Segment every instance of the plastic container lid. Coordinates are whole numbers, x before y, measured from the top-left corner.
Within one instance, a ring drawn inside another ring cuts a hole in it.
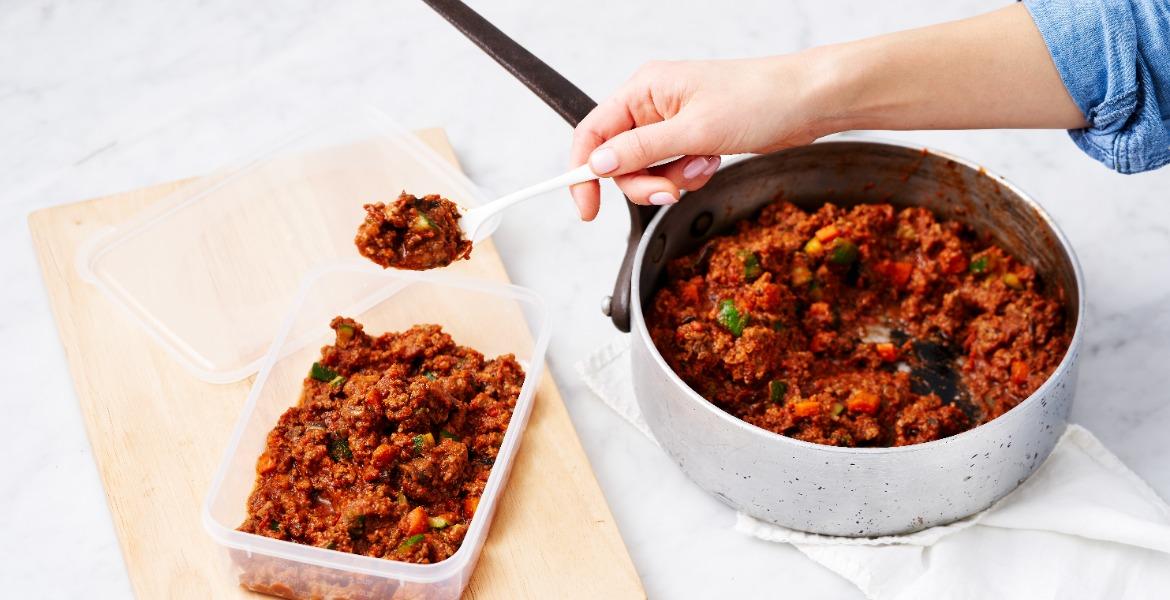
[[[477,187],[450,164],[416,138],[373,109],[363,108],[330,118],[328,124],[312,127],[238,169],[205,177],[162,199],[139,216],[96,239],[78,253],[80,274],[139,322],[176,359],[200,379],[217,384],[241,380],[256,372],[304,276],[315,266],[341,258],[359,257],[352,240],[364,216],[363,203],[393,200],[403,190],[418,194],[437,193],[467,207],[484,203]],[[356,288],[335,290],[331,303],[347,306],[370,291]],[[307,332],[298,325],[288,334],[295,340]],[[454,264],[447,271],[462,270]]]
[[[228,548],[234,570],[247,588],[279,591],[285,597],[420,598],[457,599],[472,574],[534,403],[549,337],[547,308],[538,296],[522,287],[452,278],[445,273],[382,271],[371,265],[350,263],[315,269],[308,277],[262,364],[205,501],[202,521],[216,542]],[[246,501],[256,482],[256,461],[264,449],[267,436],[285,410],[299,402],[302,384],[310,365],[320,356],[320,347],[335,339],[328,322],[335,314],[353,317],[371,334],[404,330],[417,323],[437,323],[460,345],[472,347],[489,358],[508,353],[514,354],[526,372],[513,414],[474,518],[459,549],[450,558],[434,564],[412,564],[324,549],[237,531],[246,516]],[[351,305],[337,304],[337,288],[367,291]],[[300,341],[292,339],[291,332],[299,330],[308,335]],[[527,335],[526,319],[534,337]]]

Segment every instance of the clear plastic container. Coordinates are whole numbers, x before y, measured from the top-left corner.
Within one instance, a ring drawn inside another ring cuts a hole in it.
[[[412,598],[443,599],[460,597],[474,569],[525,427],[541,375],[549,335],[547,309],[534,293],[517,286],[462,280],[444,274],[384,271],[357,262],[325,266],[310,273],[279,333],[267,353],[207,497],[203,513],[204,526],[218,543],[228,548],[233,567],[243,586],[293,598]],[[437,323],[461,345],[469,346],[489,357],[512,352],[527,373],[514,413],[478,508],[460,550],[446,560],[428,565],[398,562],[307,546],[237,531],[246,514],[246,501],[254,486],[256,462],[264,448],[267,435],[287,408],[297,403],[308,367],[319,357],[320,347],[333,341],[330,319],[337,315],[354,317],[370,334],[403,330],[417,323]],[[349,290],[361,291],[357,300],[351,300]],[[295,331],[307,334],[294,339]]]
[[[313,267],[337,259],[358,257],[353,238],[364,216],[363,203],[393,200],[403,190],[417,194],[438,193],[468,208],[484,203],[480,192],[472,182],[422,142],[373,109],[353,108],[334,112],[323,125],[310,127],[239,168],[201,178],[154,204],[133,219],[90,242],[77,256],[79,273],[142,325],[172,356],[199,378],[212,383],[236,382],[256,372],[304,275]],[[447,268],[448,273],[463,271],[465,261]]]

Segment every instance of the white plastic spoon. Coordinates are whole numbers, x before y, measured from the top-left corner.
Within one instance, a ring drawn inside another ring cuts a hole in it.
[[[474,242],[480,241],[476,235],[490,220],[503,211],[525,200],[530,199],[545,192],[601,178],[592,171],[588,162],[561,175],[514,192],[483,205],[469,210],[460,206],[461,215],[459,222],[464,238]],[[650,167],[657,167],[674,161],[682,157],[676,156],[653,163]]]

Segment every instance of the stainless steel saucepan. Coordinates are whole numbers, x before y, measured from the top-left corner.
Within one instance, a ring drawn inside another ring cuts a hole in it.
[[[686,194],[679,203],[666,208],[630,206],[630,240],[613,295],[603,306],[619,330],[630,331],[635,392],[641,409],[658,441],[693,481],[732,507],[763,520],[803,531],[844,536],[876,536],[902,533],[954,521],[984,509],[1019,485],[1045,460],[1064,429],[1074,394],[1085,307],[1082,275],[1071,246],[1048,215],[1019,189],[976,165],[942,153],[886,142],[840,139],[750,158],[723,168],[702,190]],[[644,320],[643,305],[650,300],[667,261],[695,250],[712,236],[729,231],[733,223],[779,197],[811,210],[828,200],[847,205],[872,201],[927,207],[942,218],[962,221],[1034,267],[1045,284],[1063,290],[1073,341],[1051,377],[1028,399],[998,418],[966,432],[937,441],[895,448],[841,448],[809,443],[778,435],[735,418],[705,400],[674,373],[654,346]],[[425,0],[574,125],[595,105],[576,87],[457,0]]]

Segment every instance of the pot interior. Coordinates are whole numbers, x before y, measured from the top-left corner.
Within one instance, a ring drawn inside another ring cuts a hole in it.
[[[786,200],[812,212],[828,201],[844,206],[885,201],[895,206],[923,206],[942,218],[967,223],[979,236],[988,236],[999,246],[1036,269],[1041,286],[1063,292],[1067,326],[1071,334],[1078,321],[1081,301],[1078,274],[1072,251],[1043,209],[1002,179],[958,159],[918,148],[870,141],[827,141],[751,158],[724,168],[701,190],[687,193],[684,200],[662,212],[646,231],[635,291],[636,311],[651,300],[669,260],[696,250],[709,238],[730,231],[736,221],[751,217],[763,206],[775,200]]]

